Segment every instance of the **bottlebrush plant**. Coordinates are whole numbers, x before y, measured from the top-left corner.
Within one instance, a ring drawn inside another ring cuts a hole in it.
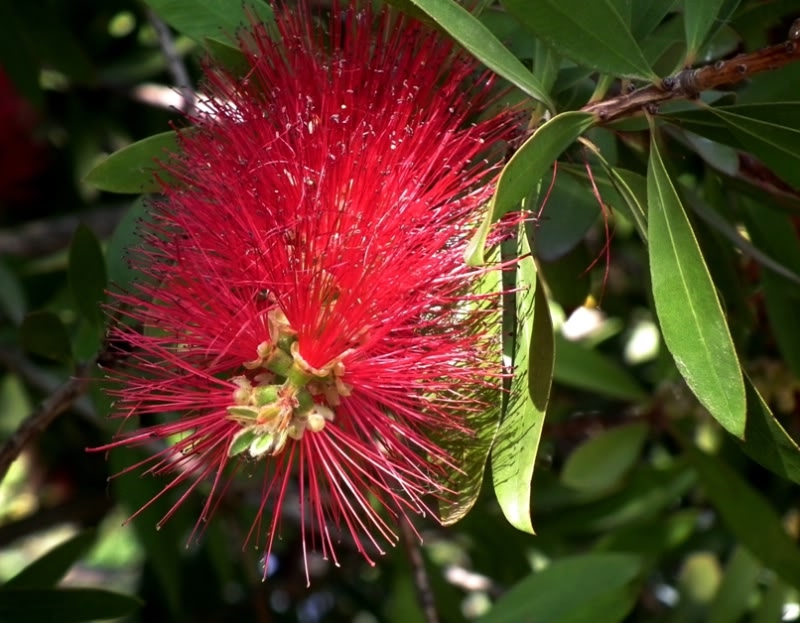
[[[241,77],[209,60],[201,106],[178,133],[178,146],[155,171],[162,197],[153,199],[141,246],[132,252],[131,264],[139,276],[129,290],[115,294],[111,307],[121,320],[112,327],[111,341],[130,345],[130,357],[112,369],[116,416],[126,420],[118,439],[101,450],[171,441],[152,455],[144,472],[172,478],[163,493],[185,484],[188,491],[210,483],[201,519],[209,521],[234,472],[263,472],[262,494],[248,539],[273,548],[285,504],[298,504],[304,541],[336,561],[335,544],[345,532],[368,559],[398,538],[394,524],[409,514],[436,515],[433,504],[444,504],[444,519],[465,513],[479,491],[480,479],[465,489],[465,472],[482,472],[488,449],[482,429],[496,427],[502,384],[499,278],[489,278],[496,267],[470,267],[464,259],[519,115],[499,107],[495,80],[439,31],[386,10],[333,8],[324,27],[316,26],[310,10],[302,3],[298,9],[278,11],[275,22],[281,41],[273,41],[265,24],[256,22],[238,34],[246,71]],[[505,223],[492,235],[514,236],[513,223]],[[483,121],[478,117],[494,105],[494,114]]]
[[[55,524],[100,526],[104,569],[125,569],[116,587],[142,598],[140,620],[369,621],[595,623],[794,620],[797,616],[800,552],[796,544],[800,363],[795,316],[800,293],[800,101],[800,22],[794,2],[754,0],[391,0],[386,4],[358,0],[82,0],[81,4],[34,1],[2,4],[0,63],[41,115],[52,157],[30,210],[4,210],[0,238],[0,406],[0,476],[0,544],[16,556],[10,537]],[[93,538],[82,533],[0,586],[0,620],[23,622],[52,616],[36,610],[63,603],[64,620],[110,619],[137,608],[137,599],[53,585]],[[24,151],[13,151],[8,171],[25,164]]]

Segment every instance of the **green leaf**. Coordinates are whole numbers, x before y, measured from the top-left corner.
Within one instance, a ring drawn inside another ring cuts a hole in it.
[[[538,219],[535,231],[533,249],[537,257],[545,261],[553,261],[563,256],[576,246],[584,237],[589,229],[597,220],[600,213],[600,206],[589,185],[571,176],[560,174],[556,178],[555,183],[545,196],[541,198],[541,208],[537,211]]]
[[[585,347],[580,344],[566,339],[562,335],[556,334],[556,356],[554,372],[554,379],[559,383],[619,400],[637,402],[646,400],[648,395],[632,376],[618,364],[595,350]]]
[[[150,211],[147,201],[144,197],[138,197],[132,204],[118,224],[108,242],[106,258],[109,283],[123,290],[127,290],[134,279],[141,275],[130,266],[129,253],[131,248],[145,244],[139,235],[141,223],[150,217]]]
[[[656,81],[658,77],[647,62],[641,49],[633,37],[626,19],[619,13],[611,0],[595,0],[588,2],[577,0],[503,0],[502,4],[536,36],[549,44],[561,54],[583,65],[614,76],[640,78]]]
[[[632,33],[637,40],[641,40],[655,30],[656,28],[673,8],[677,0],[633,0],[631,25]]]
[[[744,441],[740,442],[742,450],[754,460],[775,473],[800,485],[800,447],[775,418],[768,406],[748,378],[746,384],[748,407],[748,415]]]
[[[751,153],[760,159],[777,174],[795,187],[800,188],[800,150],[798,146],[800,139],[800,101],[788,101],[712,107],[670,113],[666,118],[679,125],[711,139]]]
[[[724,0],[706,0],[699,2],[692,0],[684,0],[683,5],[684,24],[687,48],[688,52],[687,65],[692,64],[699,50],[713,26]]]
[[[615,487],[637,461],[647,436],[648,428],[644,423],[637,422],[605,431],[583,443],[568,457],[561,474],[561,480],[566,486],[585,491],[605,491]]]
[[[472,265],[483,264],[486,240],[491,225],[507,213],[519,207],[520,202],[528,196],[561,153],[595,122],[592,114],[578,111],[569,111],[556,116],[538,128],[530,138],[519,148],[500,174],[495,193],[485,218],[479,230],[472,239],[465,253],[466,260]]]
[[[5,262],[0,261],[0,312],[15,325],[19,325],[23,320],[27,306],[26,298],[18,279],[14,272],[10,270]]]
[[[51,623],[55,621],[59,623],[76,623],[100,620],[114,619],[124,616],[142,606],[142,602],[137,598],[105,590],[80,588],[72,589],[62,588],[58,589],[30,588],[7,589],[0,590],[0,619],[5,623]]]
[[[731,335],[724,316],[718,296],[691,225],[665,167],[654,135],[648,169],[648,233],[651,281],[656,310],[665,343],[672,354],[679,371],[701,403],[724,428],[740,439],[744,435],[746,415],[746,399],[742,374]]]
[[[499,599],[488,613],[478,619],[476,623],[519,623],[523,621],[538,623],[610,623],[622,621],[633,605],[630,594],[624,590],[637,576],[641,569],[641,559],[635,555],[612,553],[591,553],[560,558],[541,571],[533,573],[514,586]]]
[[[78,310],[91,325],[100,327],[104,324],[104,316],[100,305],[105,299],[105,292],[107,281],[104,256],[99,241],[89,228],[82,224],[77,229],[72,239],[69,250],[68,278],[74,301]]]
[[[145,0],[148,5],[166,22],[178,31],[201,43],[207,38],[228,38],[234,40],[239,29],[250,24],[251,16],[263,22],[271,22],[274,18],[273,11],[268,3],[261,0]]]
[[[786,275],[777,273],[773,270],[762,271],[761,280],[766,310],[772,332],[782,355],[796,376],[800,377],[800,327],[796,321],[797,315],[797,307],[800,302],[800,287],[795,283],[790,283]],[[800,250],[792,221],[788,216],[777,212],[766,205],[745,201],[745,212],[748,233],[751,239],[759,248],[768,250],[769,254],[776,259],[778,264],[794,275],[800,274]]]
[[[645,177],[632,171],[615,167],[608,170],[613,185],[624,201],[642,239],[647,243],[647,181]]]
[[[452,0],[410,0],[429,16],[443,29],[484,65],[516,86],[536,100],[542,103],[550,110],[554,110],[554,106],[542,84],[480,21]]]
[[[244,77],[251,68],[246,55],[239,45],[235,45],[227,41],[218,39],[206,38],[204,44],[215,65],[223,67],[234,76]]]
[[[706,494],[718,511],[722,519],[740,543],[762,562],[795,587],[800,587],[800,549],[784,529],[783,522],[773,506],[735,471],[719,458],[701,452],[684,439],[684,447],[690,462],[697,472]]]
[[[674,550],[689,539],[696,531],[701,513],[700,509],[687,509],[668,514],[658,515],[648,521],[637,521],[613,531],[600,539],[596,546],[598,551],[608,551],[633,553],[640,556],[648,561],[649,565],[654,565],[666,552]]]
[[[0,2],[0,22],[3,26],[3,35],[0,39],[0,65],[13,84],[17,91],[21,95],[34,106],[40,109],[44,107],[43,91],[39,83],[39,78],[41,58],[36,45],[36,41],[32,38],[30,26],[20,14],[20,3],[8,2]]]
[[[534,261],[528,254],[518,265],[518,288],[525,288],[517,294],[518,325],[514,371],[515,377],[506,415],[500,426],[491,455],[493,483],[496,496],[506,519],[517,529],[534,534],[530,513],[532,477],[551,388],[554,357],[553,328],[543,283],[537,276]],[[527,244],[523,238],[522,256],[527,252]]]
[[[439,516],[443,525],[451,525],[463,519],[473,507],[481,492],[486,466],[498,429],[502,413],[502,399],[498,394],[503,390],[499,384],[496,388],[487,388],[486,404],[491,405],[484,413],[475,414],[475,419],[471,426],[473,434],[466,440],[447,435],[440,443],[450,456],[459,469],[452,472],[445,483],[447,489],[454,493],[439,502]],[[489,271],[482,276],[475,294],[490,294],[494,296],[503,289],[499,271]],[[516,327],[516,310],[512,308],[509,320]],[[516,253],[516,241],[508,241],[510,253]],[[497,364],[501,365],[501,353],[497,352]],[[505,305],[502,313],[506,316],[508,311]]]
[[[749,610],[753,592],[757,589],[759,578],[762,574],[762,565],[744,548],[737,546],[728,562],[722,582],[709,609],[708,623],[727,623],[741,620]]]
[[[674,509],[675,501],[688,493],[696,484],[696,473],[684,464],[677,464],[668,468],[654,468],[641,461],[636,469],[630,473],[625,486],[593,502],[571,507],[548,517],[541,513],[538,519],[540,533],[551,538],[559,536],[608,534],[612,530],[656,520],[670,509]],[[565,489],[574,495],[574,489]]]
[[[167,180],[171,178],[156,162],[166,160],[179,149],[176,131],[169,131],[154,135],[134,143],[108,156],[88,172],[84,181],[102,190],[110,192],[136,194],[161,191],[161,186],[154,176],[155,171],[159,171],[162,179]]]
[[[72,350],[69,336],[63,323],[54,313],[47,311],[36,311],[26,315],[20,330],[23,347],[28,351],[37,355],[57,361],[68,362],[72,359]]]
[[[764,593],[757,609],[750,623],[773,623],[783,619],[787,604],[789,600],[790,587],[776,578],[774,578]],[[795,591],[791,591],[793,595]]]
[[[172,620],[180,620],[182,611],[181,582],[181,555],[185,541],[194,521],[185,502],[176,508],[164,486],[165,482],[162,478],[146,477],[130,472],[130,466],[140,464],[149,458],[145,451],[129,448],[120,448],[109,452],[109,469],[114,476],[111,481],[115,497],[129,513],[137,513],[135,519],[131,521],[139,542],[147,553],[148,561],[158,581],[160,591],[172,615]],[[171,513],[169,521],[162,520]]]
[[[58,545],[30,564],[3,585],[1,590],[28,588],[45,588],[54,586],[89,548],[94,543],[96,536],[96,530],[87,530]]]

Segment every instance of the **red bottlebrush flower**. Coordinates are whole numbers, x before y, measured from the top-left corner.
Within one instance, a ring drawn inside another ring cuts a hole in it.
[[[392,13],[333,9],[329,35],[316,28],[306,10],[278,15],[282,44],[270,40],[264,27],[255,25],[240,41],[251,71],[241,80],[220,69],[207,69],[210,114],[193,116],[191,130],[180,133],[180,150],[166,167],[170,175],[133,263],[144,276],[133,293],[116,295],[115,308],[130,319],[115,329],[115,338],[130,343],[134,352],[115,373],[118,417],[145,415],[163,422],[124,433],[106,448],[149,444],[160,438],[179,439],[152,457],[147,473],[173,476],[165,491],[184,484],[190,492],[202,482],[212,482],[202,519],[211,515],[233,472],[264,469],[262,500],[249,536],[271,548],[283,506],[297,494],[303,541],[336,560],[334,544],[338,534],[350,535],[366,559],[397,539],[391,523],[409,514],[428,513],[428,500],[449,497],[448,478],[458,469],[446,448],[469,439],[475,419],[488,410],[486,390],[497,390],[499,371],[497,297],[475,289],[486,272],[464,265],[464,251],[492,191],[486,182],[497,170],[487,162],[488,151],[513,133],[513,115],[507,112],[475,124],[474,117],[495,102],[488,75],[440,33]]]
[[[0,68],[0,203],[24,199],[32,190],[25,185],[41,170],[44,156],[43,145],[33,138],[37,120],[35,111],[29,103],[19,95],[15,87],[2,68]]]

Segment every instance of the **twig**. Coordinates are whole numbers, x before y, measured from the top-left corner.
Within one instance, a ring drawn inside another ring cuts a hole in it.
[[[412,567],[414,584],[419,604],[425,618],[426,623],[440,623],[434,595],[419,542],[419,537],[409,519],[403,518],[399,521],[401,534],[407,551],[409,560]]]
[[[183,99],[182,111],[187,114],[191,114],[194,110],[196,102],[196,96],[185,65],[181,57],[177,51],[171,31],[164,21],[151,9],[147,9],[147,17],[156,34],[169,71],[172,76],[176,86]]]
[[[8,231],[0,231],[0,256],[7,255],[28,258],[40,257],[63,249],[67,247],[79,223],[84,223],[102,238],[111,234],[128,208],[129,204],[112,206],[88,212],[30,222]]]
[[[0,450],[0,483],[4,479],[10,466],[26,445],[36,438],[60,415],[70,408],[73,404],[87,389],[91,381],[90,374],[96,362],[96,357],[77,368],[76,375],[66,381],[40,404],[38,408],[21,424]]]
[[[644,111],[655,112],[659,104],[671,100],[696,98],[701,92],[725,85],[732,85],[759,73],[777,69],[800,59],[800,42],[794,37],[786,41],[748,54],[741,54],[729,60],[723,60],[695,69],[686,69],[662,80],[660,84],[650,85],[633,92],[586,105],[581,110],[594,114],[600,123],[606,123]]]

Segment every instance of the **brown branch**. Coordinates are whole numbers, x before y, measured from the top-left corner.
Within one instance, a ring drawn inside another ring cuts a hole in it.
[[[748,54],[741,54],[729,60],[723,60],[695,69],[686,69],[672,76],[664,78],[660,83],[641,88],[633,92],[586,105],[581,110],[594,114],[600,124],[607,123],[645,111],[653,113],[659,104],[672,100],[685,99],[694,99],[702,92],[722,86],[733,85],[757,74],[778,69],[800,59],[800,42],[793,37],[786,41]]]
[[[77,368],[76,375],[66,381],[40,404],[38,408],[26,418],[0,450],[0,483],[4,479],[10,466],[18,456],[26,445],[38,437],[45,430],[62,414],[70,408],[73,404],[87,389],[91,381],[90,373],[96,362],[95,358]]]

